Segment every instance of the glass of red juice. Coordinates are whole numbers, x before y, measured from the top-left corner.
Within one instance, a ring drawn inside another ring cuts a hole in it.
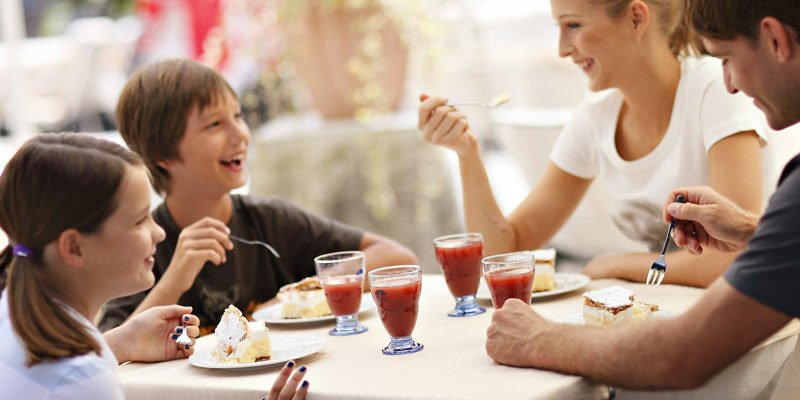
[[[456,302],[455,308],[447,314],[452,317],[462,317],[483,314],[486,310],[478,305],[475,296],[480,282],[481,272],[481,260],[483,256],[483,241],[481,233],[466,233],[437,237],[434,241],[435,253],[448,287]]]
[[[317,273],[325,294],[327,302],[336,319],[336,326],[329,331],[329,335],[338,336],[352,335],[366,332],[368,328],[358,323],[358,315],[362,298],[365,262],[365,254],[359,251],[344,251],[317,256],[314,260]]]
[[[530,305],[531,300],[532,288],[535,270],[534,252],[523,251],[486,257],[482,259],[483,273],[490,291],[495,309],[501,309],[506,300],[512,298],[517,298]]]
[[[411,336],[417,320],[419,300],[421,289],[421,268],[416,265],[402,265],[376,269],[368,273],[370,287],[373,298],[377,306],[380,318],[391,339],[390,343],[381,351],[385,354],[392,355],[407,354],[417,352],[423,349],[423,345],[413,340]]]

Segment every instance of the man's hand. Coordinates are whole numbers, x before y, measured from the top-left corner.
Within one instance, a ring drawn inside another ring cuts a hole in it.
[[[181,346],[175,343],[184,323],[188,335],[193,341],[199,334],[199,319],[190,313],[192,308],[178,305],[154,307],[134,316],[122,325],[105,333],[104,336],[119,362],[134,361],[155,362],[187,357],[193,353],[193,346]]]
[[[708,247],[725,252],[731,252],[743,250],[746,246],[746,242],[753,234],[761,216],[744,210],[733,202],[708,187],[677,188],[671,192],[663,206],[663,214],[665,222],[671,222],[674,217],[678,221],[673,232],[673,238],[676,244],[684,247],[692,254],[698,255],[702,253],[704,247]],[[674,202],[677,195],[684,195],[688,202],[682,204]]]
[[[498,363],[514,366],[534,366],[536,354],[532,351],[534,342],[551,324],[533,311],[530,306],[518,299],[508,299],[501,309],[495,311],[492,317],[492,323],[487,331],[486,351],[488,355]]]
[[[204,217],[182,230],[179,237],[175,253],[162,279],[161,285],[167,285],[180,295],[189,289],[205,263],[209,261],[216,265],[226,262],[226,250],[233,250],[233,243],[229,238],[230,230],[222,221],[209,217]]]

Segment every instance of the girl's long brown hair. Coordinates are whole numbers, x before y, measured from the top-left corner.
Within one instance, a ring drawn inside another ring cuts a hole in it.
[[[8,237],[10,243],[0,255],[0,275],[6,278],[0,285],[7,285],[12,326],[24,343],[29,367],[48,359],[59,359],[93,352],[100,353],[100,346],[86,331],[79,322],[70,317],[52,297],[42,278],[49,270],[43,259],[44,248],[69,228],[84,233],[96,232],[104,221],[115,211],[118,202],[116,194],[128,166],[143,164],[139,157],[120,146],[109,141],[79,134],[46,134],[34,138],[25,143],[8,163],[0,177],[0,226]],[[12,246],[20,244],[31,250],[30,257],[14,256]]]

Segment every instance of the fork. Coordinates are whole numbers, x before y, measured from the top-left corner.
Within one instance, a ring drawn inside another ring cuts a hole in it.
[[[229,238],[236,241],[247,244],[255,245],[259,245],[264,247],[268,249],[276,258],[280,258],[279,254],[272,246],[265,242],[257,240],[249,240],[238,237],[233,235],[229,235]]]
[[[508,102],[511,98],[508,94],[503,94],[494,98],[491,102],[487,104],[481,103],[466,103],[448,104],[453,107],[466,106],[476,106],[486,108],[493,108]]]
[[[176,343],[181,346],[188,346],[192,345],[192,342],[190,337],[188,336],[186,326],[184,322],[182,331],[180,335],[176,340]]]
[[[664,278],[666,270],[665,253],[671,237],[671,234],[676,224],[677,220],[673,218],[670,224],[660,256],[654,261],[649,271],[646,281],[646,285],[650,285],[659,286]],[[685,199],[683,195],[678,195],[676,199],[677,203],[685,203]]]

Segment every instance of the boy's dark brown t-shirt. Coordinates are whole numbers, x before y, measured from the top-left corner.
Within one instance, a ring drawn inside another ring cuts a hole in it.
[[[276,259],[265,247],[234,242],[234,249],[226,253],[227,261],[219,266],[207,262],[196,278],[191,288],[180,297],[178,304],[193,307],[193,313],[199,317],[201,327],[211,327],[217,324],[227,306],[233,304],[243,311],[252,310],[254,305],[272,299],[281,286],[315,274],[314,257],[326,253],[358,249],[364,231],[316,215],[284,199],[232,195],[233,211],[229,226],[232,235],[247,239],[265,241],[274,247],[281,257]],[[175,252],[180,232],[165,205],[161,204],[153,213],[154,219],[166,231],[166,239],[157,245],[154,272],[157,281],[162,277]],[[104,308],[104,314],[99,325],[102,332],[118,326],[130,315],[150,290],[111,301]]]

